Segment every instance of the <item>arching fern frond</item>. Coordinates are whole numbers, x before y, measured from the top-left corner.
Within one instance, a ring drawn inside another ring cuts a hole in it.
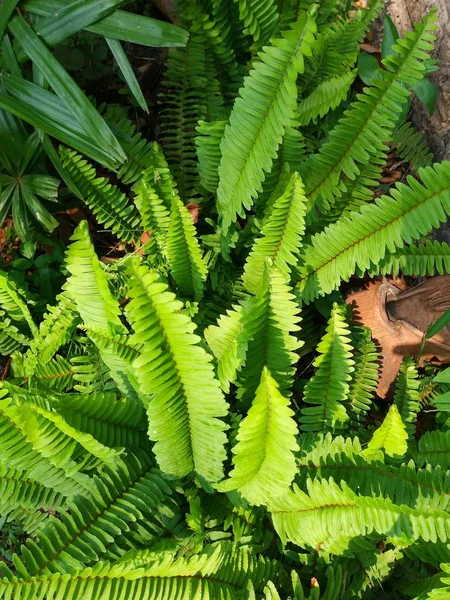
[[[312,238],[311,245],[305,247],[303,254],[303,264],[301,268],[302,280],[299,285],[299,289],[305,302],[336,289],[342,280],[346,281],[358,269],[363,271],[371,267],[371,263],[377,264],[388,252],[393,252],[407,243],[426,234],[446,220],[446,215],[450,213],[450,205],[448,191],[450,184],[450,163],[445,162],[420,170],[422,183],[408,176],[408,185],[398,183],[391,193],[391,197],[383,196],[371,205],[364,206],[359,213],[351,213]]]
[[[244,216],[244,211],[250,208],[254,199],[260,191],[265,172],[269,172],[286,128],[291,124],[296,109],[296,75],[304,70],[304,56],[310,55],[316,29],[315,22],[308,14],[304,14],[289,32],[284,33],[285,37],[273,40],[271,46],[265,48],[253,65],[253,69],[245,80],[238,99],[235,103],[221,145],[222,158],[219,168],[219,185],[217,191],[217,205],[225,232],[234,223],[237,215]],[[263,95],[258,90],[265,90]]]
[[[379,366],[376,346],[372,339],[370,330],[365,328],[355,327],[351,331],[353,345],[355,349],[354,357],[354,371],[349,386],[348,400],[349,412],[352,419],[358,425],[362,425],[371,406],[377,386]]]
[[[148,598],[162,598],[178,597],[186,599],[206,600],[211,597],[222,600],[244,596],[251,580],[257,592],[262,592],[268,580],[276,577],[277,563],[264,558],[257,559],[250,550],[222,542],[198,555],[186,556],[175,559],[170,551],[163,552],[157,557],[150,555],[147,565],[136,560],[137,568],[133,560],[114,563],[98,563],[93,567],[82,570],[75,569],[65,576],[47,573],[27,579],[18,578],[9,572],[7,578],[0,580],[0,598],[5,599],[14,595],[15,600],[25,600],[31,597],[47,597],[53,600],[62,600],[72,596],[75,589],[80,598],[85,597],[97,598],[102,595],[109,600],[118,600],[122,597],[134,598],[140,596]]]
[[[24,359],[25,372],[29,376],[33,374],[36,368],[37,364],[46,364],[56,353],[59,349],[69,341],[76,326],[78,320],[78,316],[75,310],[75,304],[72,298],[65,291],[56,297],[57,303],[55,306],[47,306],[48,311],[39,326],[39,331],[30,343],[30,347],[26,353]]]
[[[67,573],[99,560],[119,536],[133,535],[132,527],[136,521],[151,519],[151,513],[170,495],[171,491],[167,484],[149,460],[142,455],[136,456],[131,455],[126,462],[120,462],[115,470],[105,468],[100,477],[96,476],[91,498],[75,498],[68,504],[69,512],[62,512],[59,520],[53,517],[47,520],[45,528],[37,534],[38,544],[31,539],[23,549],[21,559],[15,558],[20,575],[27,578],[48,576],[54,573]]]
[[[243,282],[246,289],[254,294],[258,293],[263,282],[264,270],[266,260],[270,259],[277,270],[289,281],[291,267],[296,264],[301,244],[301,238],[304,231],[304,219],[307,201],[304,195],[304,189],[300,176],[294,172],[284,192],[274,204],[267,220],[261,231],[261,237],[257,238],[248,257],[244,267]]]
[[[154,451],[162,470],[172,475],[185,476],[194,470],[209,481],[217,481],[222,476],[222,463],[225,458],[225,424],[219,419],[227,414],[227,407],[214,374],[210,358],[198,344],[199,339],[194,333],[194,326],[187,315],[180,312],[182,305],[160,280],[157,274],[135,264],[129,266],[133,284],[130,288],[131,301],[127,306],[127,316],[134,328],[133,343],[142,344],[141,356],[133,363],[143,394],[153,394],[148,404],[149,436],[155,442]]]
[[[30,386],[41,385],[48,387],[59,392],[63,392],[71,389],[73,385],[74,371],[69,361],[63,357],[58,355],[54,355],[56,356],[45,364],[37,364],[34,372],[31,377],[25,379]]]
[[[226,492],[236,489],[250,502],[255,505],[266,504],[272,498],[284,494],[293,480],[296,470],[294,453],[298,448],[296,441],[297,426],[293,418],[293,412],[289,407],[289,402],[279,391],[277,383],[271,376],[267,368],[264,368],[259,386],[249,412],[240,424],[236,444],[233,449],[233,468],[228,479],[220,484],[219,489]]]
[[[171,273],[182,295],[192,296],[197,301],[202,297],[204,284],[207,274],[207,267],[202,255],[195,228],[189,212],[179,198],[173,200],[167,239],[167,256]]]
[[[413,541],[421,539],[425,541],[448,540],[450,533],[450,517],[446,512],[433,510],[433,508],[417,510],[404,505],[400,506],[385,498],[356,495],[344,482],[339,486],[332,480],[308,481],[308,495],[295,486],[294,491],[274,501],[270,508],[275,528],[284,542],[290,541],[300,546],[316,548],[332,537],[344,537],[351,538],[372,533],[400,537],[402,534]]]
[[[26,333],[29,329],[33,335],[37,335],[37,329],[27,305],[23,294],[12,280],[8,276],[5,272],[0,271],[0,307],[19,329],[23,329],[22,333]]]
[[[316,122],[318,118],[327,114],[330,110],[334,110],[347,96],[350,88],[357,74],[357,70],[351,69],[343,74],[320,83],[308,96],[300,100],[298,108],[298,120],[300,125],[308,125],[311,121]]]
[[[401,273],[405,275],[426,276],[442,275],[450,272],[450,246],[444,242],[426,240],[425,243],[418,245],[413,245],[398,249],[393,253],[388,253],[376,266],[372,266],[369,270],[370,276],[381,274],[388,274],[397,275]]]
[[[121,240],[127,242],[139,239],[142,229],[139,216],[135,207],[118,187],[111,184],[106,177],[97,177],[96,171],[87,160],[73,151],[61,146],[60,155],[64,166],[82,194],[85,202],[94,214],[99,224],[111,230]]]
[[[435,30],[435,13],[431,13],[413,32],[408,32],[401,42],[393,47],[397,54],[386,57],[383,61],[386,69],[378,71],[380,77],[373,80],[373,87],[365,88],[365,95],[358,95],[358,99],[346,112],[337,127],[331,132],[329,141],[322,146],[320,152],[305,162],[304,171],[309,176],[305,180],[307,196],[324,213],[334,201],[346,188],[341,178],[342,172],[352,180],[359,172],[358,163],[366,164],[370,162],[372,157],[386,150],[385,142],[390,139],[398,115],[401,111],[401,105],[408,98],[409,92],[406,85],[412,85],[423,78],[424,70],[423,60],[427,58],[427,54],[433,47],[431,42],[435,39],[431,32]]]
[[[425,432],[423,436],[419,439],[417,447],[417,453],[414,454],[415,461],[420,466],[426,463],[433,466],[440,466],[444,469],[450,469],[450,430],[444,431],[437,430]]]
[[[198,135],[195,140],[197,150],[198,162],[198,168],[201,186],[207,191],[213,193],[216,191],[219,181],[218,170],[221,158],[221,142],[227,121],[215,121],[211,122],[203,121],[199,121],[197,128]]]
[[[308,382],[304,391],[303,402],[311,406],[301,408],[300,428],[305,431],[318,431],[337,430],[345,427],[349,417],[346,408],[350,387],[351,375],[354,370],[354,364],[350,342],[350,330],[345,317],[345,308],[335,304],[331,313],[326,332],[317,349],[319,355],[313,363],[317,370]]]
[[[406,357],[401,365],[397,380],[394,398],[394,402],[398,409],[399,413],[406,428],[409,440],[413,438],[415,434],[416,428],[417,415],[420,409],[419,396],[419,384],[417,368],[412,358]]]
[[[247,349],[245,364],[241,371],[239,379],[239,396],[248,407],[251,403],[261,380],[263,369],[267,368],[279,386],[281,394],[287,393],[291,385],[294,372],[293,366],[297,360],[296,350],[303,344],[292,335],[299,330],[300,310],[291,291],[290,287],[276,268],[266,266],[266,272],[263,284],[257,297],[245,308],[246,319],[244,326],[249,333],[250,340]]]
[[[10,319],[6,317],[4,312],[0,310],[0,356],[8,356],[16,351],[29,345],[30,341],[28,337],[20,332]]]

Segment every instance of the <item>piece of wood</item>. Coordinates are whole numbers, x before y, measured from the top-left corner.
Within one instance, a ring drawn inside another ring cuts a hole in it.
[[[413,28],[413,23],[419,21],[434,8],[438,8],[438,27],[436,45],[434,56],[440,59],[440,70],[428,75],[438,88],[438,99],[435,113],[431,118],[423,105],[415,99],[412,106],[412,119],[415,125],[424,135],[430,148],[433,152],[437,161],[450,160],[450,0],[387,0],[385,10],[391,17],[400,33]],[[374,46],[379,43],[383,20],[377,19],[374,35]]]

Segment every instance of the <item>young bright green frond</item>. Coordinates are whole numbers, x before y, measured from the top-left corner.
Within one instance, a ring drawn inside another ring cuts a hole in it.
[[[314,20],[306,12],[293,27],[291,31],[284,33],[285,37],[272,40],[272,45],[265,48],[259,55],[259,59],[253,63],[253,69],[245,79],[240,94],[234,105],[221,145],[222,156],[219,168],[219,185],[217,191],[217,204],[224,232],[236,221],[236,215],[243,216],[252,205],[255,198],[261,190],[261,184],[264,179],[264,173],[269,172],[286,129],[291,123],[295,113],[297,92],[296,87],[297,74],[304,70],[304,56],[310,55],[316,29]]]
[[[89,338],[85,338],[86,348],[83,354],[71,357],[71,366],[74,383],[73,388],[83,394],[87,394],[112,390],[117,391],[115,383],[111,380],[109,369],[102,359],[98,347],[93,344]]]
[[[450,246],[444,242],[426,240],[424,244],[407,246],[403,248],[400,248],[393,253],[387,253],[385,257],[375,266],[374,264],[369,270],[369,275],[388,274],[397,275],[402,274],[406,275],[425,276],[441,275],[450,273]]]
[[[248,257],[244,267],[243,282],[248,291],[257,295],[263,284],[263,279],[266,259],[270,259],[277,270],[289,281],[291,267],[297,263],[298,255],[301,245],[301,239],[304,232],[304,218],[306,211],[306,200],[301,179],[298,174],[294,172],[285,191],[276,201],[264,226],[261,231],[261,237],[257,238]]]
[[[76,326],[78,320],[78,316],[76,312],[74,300],[65,291],[56,298],[57,302],[56,306],[47,306],[48,311],[39,326],[39,332],[32,340],[29,348],[24,357],[24,363],[25,371],[29,376],[33,374],[37,364],[45,364],[55,355],[59,348],[69,341]]]
[[[189,211],[179,199],[173,199],[167,238],[167,257],[171,273],[182,295],[192,296],[197,301],[202,298],[204,284],[207,274],[207,267],[202,255],[195,228]]]
[[[267,368],[264,368],[259,386],[249,412],[240,424],[237,439],[238,443],[233,448],[233,468],[228,479],[219,486],[220,491],[230,491],[236,489],[250,502],[255,505],[267,504],[271,498],[282,495],[290,485],[296,472],[296,463],[294,453],[298,448],[296,441],[297,428],[289,402],[279,391],[277,383],[271,376]]]
[[[246,307],[246,316],[244,324],[246,338],[250,339],[247,350],[245,364],[241,371],[239,382],[239,397],[244,400],[246,405],[250,406],[261,380],[263,369],[267,368],[279,386],[281,394],[288,394],[292,381],[294,370],[293,366],[297,360],[296,350],[302,345],[293,335],[299,328],[299,316],[300,309],[291,290],[284,277],[275,267],[266,267],[266,274],[260,292],[254,301]]]
[[[372,339],[370,330],[365,328],[355,327],[352,330],[352,341],[355,349],[354,358],[354,369],[350,383],[348,398],[349,412],[352,418],[357,424],[362,425],[372,404],[377,387],[379,367],[378,362],[379,358],[376,346]]]
[[[74,374],[74,370],[68,360],[61,356],[55,355],[56,356],[45,364],[37,364],[34,372],[32,376],[24,379],[29,383],[30,386],[48,386],[49,388],[59,392],[63,392],[71,389],[73,385]]]
[[[95,253],[94,247],[90,239],[87,221],[82,221],[73,234],[66,255],[66,265],[70,275],[66,287],[68,295],[75,300],[78,312],[86,325],[96,327],[106,332],[111,331],[126,331],[119,318],[120,310],[117,302],[113,297],[108,285],[107,277]]]
[[[59,519],[53,517],[47,520],[45,528],[38,535],[38,544],[31,539],[23,549],[20,561],[15,560],[19,566],[19,573],[24,577],[45,577],[55,573],[68,573],[102,559],[120,536],[125,536],[132,540],[134,534],[133,529],[138,521],[153,520],[152,515],[171,494],[170,488],[149,460],[143,456],[138,457],[131,455],[126,461],[118,463],[116,469],[105,468],[100,476],[95,477],[95,485],[90,498],[76,498],[69,502],[68,512],[62,512]],[[122,555],[127,550],[126,546],[119,551]]]
[[[307,197],[324,212],[345,189],[345,184],[341,178],[342,172],[352,180],[359,172],[358,163],[366,164],[370,162],[372,157],[385,150],[385,142],[391,138],[397,117],[409,95],[408,85],[412,85],[422,79],[424,74],[423,61],[428,58],[427,52],[433,49],[431,42],[435,39],[432,33],[436,28],[434,11],[415,27],[415,32],[409,32],[393,47],[397,54],[388,56],[384,60],[385,70],[379,70],[380,78],[373,79],[373,86],[365,89],[365,94],[358,94],[358,99],[345,113],[338,126],[332,130],[329,141],[321,147],[319,154],[313,156],[305,162],[304,171],[308,176],[305,181]]]
[[[415,239],[428,233],[445,221],[450,211],[450,163],[445,162],[420,170],[422,184],[412,177],[408,177],[408,185],[400,183],[391,192],[391,197],[383,196],[373,204],[364,206],[359,213],[351,213],[312,238],[311,244],[305,247],[302,258],[300,290],[304,301],[308,302],[337,288],[341,281],[347,281],[357,269],[364,270],[370,268],[372,263],[377,264],[388,252],[392,252]]]
[[[93,212],[99,224],[115,233],[120,240],[127,242],[139,239],[142,229],[138,212],[135,207],[118,187],[111,184],[106,177],[97,177],[96,171],[86,159],[61,145],[60,154],[64,167],[82,194],[85,202]]]
[[[385,498],[357,495],[345,484],[339,486],[332,480],[308,481],[308,493],[303,492],[297,487],[291,492],[273,501],[270,508],[275,529],[284,542],[290,541],[302,547],[316,548],[331,538],[366,536],[374,532],[386,536],[399,537],[403,535],[412,541],[421,540],[432,542],[439,540],[446,541],[450,535],[450,517],[447,512],[437,511],[430,507],[417,510],[404,505],[400,506]]]
[[[317,369],[305,387],[303,401],[310,406],[301,408],[300,428],[305,431],[320,431],[337,430],[345,427],[349,417],[346,407],[354,365],[350,336],[350,330],[346,321],[345,308],[335,303],[330,317],[326,331],[317,349],[319,355],[313,364]]]
[[[417,415],[420,409],[419,394],[419,384],[417,368],[413,359],[406,357],[401,366],[397,379],[394,398],[394,403],[397,407],[401,418],[406,429],[409,440],[414,437],[416,430]]]
[[[210,356],[198,345],[199,339],[194,333],[195,327],[186,314],[181,312],[182,305],[167,288],[156,273],[132,263],[129,268],[132,279],[130,290],[131,301],[127,306],[127,316],[135,332],[131,339],[133,343],[142,344],[141,356],[133,363],[143,394],[152,395],[148,405],[149,437],[155,442],[154,451],[162,471],[171,475],[184,476],[194,470],[209,481],[216,481],[222,477],[222,464],[225,457],[225,424],[219,419],[227,414],[227,406],[214,374]]]
[[[398,409],[397,404],[390,405],[388,412],[379,428],[376,429],[364,453],[366,455],[376,454],[379,450],[384,450],[387,455],[394,457],[400,457],[405,455],[407,451],[407,446],[408,434],[404,423]]]
[[[357,74],[357,69],[352,69],[339,76],[326,80],[318,85],[311,94],[300,100],[298,108],[298,117],[299,125],[308,125],[311,121],[316,122],[318,118],[327,114],[330,110],[334,110],[347,96],[350,88]]]
[[[23,295],[20,291],[17,286],[8,276],[5,272],[0,271],[0,307],[18,328],[25,328],[24,334],[29,329],[34,336],[37,332],[37,329]]]

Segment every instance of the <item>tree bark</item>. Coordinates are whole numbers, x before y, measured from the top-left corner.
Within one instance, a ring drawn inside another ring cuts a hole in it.
[[[438,25],[436,45],[434,56],[440,59],[440,66],[439,70],[429,75],[430,79],[434,82],[438,89],[438,99],[435,113],[430,117],[426,109],[416,98],[413,102],[412,109],[412,119],[417,128],[423,132],[430,148],[433,152],[436,160],[450,160],[450,0],[386,0],[386,10],[401,33],[413,27],[413,23],[418,21],[433,8],[438,8]]]

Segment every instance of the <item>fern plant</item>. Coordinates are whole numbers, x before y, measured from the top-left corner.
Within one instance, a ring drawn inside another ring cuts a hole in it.
[[[7,364],[0,381],[0,518],[20,522],[28,537],[13,558],[0,565],[0,599],[120,598],[322,600],[444,598],[448,592],[450,525],[450,440],[444,387],[423,402],[422,387],[434,376],[435,366],[423,373],[412,356],[404,360],[391,402],[377,399],[378,350],[369,330],[354,325],[340,290],[351,278],[393,273],[420,276],[449,272],[449,246],[426,239],[450,214],[450,164],[432,164],[409,126],[397,120],[413,86],[425,76],[436,21],[433,12],[398,41],[372,84],[355,96],[352,85],[360,44],[382,2],[373,0],[363,9],[345,0],[302,1],[182,0],[180,18],[192,34],[187,46],[170,52],[159,99],[162,110],[159,142],[147,142],[119,107],[98,108],[127,156],[115,174],[98,173],[76,144],[61,146],[57,155],[80,201],[84,200],[98,226],[122,243],[116,261],[102,262],[85,220],[75,228],[65,255],[66,280],[54,303],[42,314],[30,294],[5,273],[0,273],[0,352]],[[378,180],[389,148],[396,148],[415,173],[380,197]],[[43,4],[29,0],[32,10],[45,11]]]

